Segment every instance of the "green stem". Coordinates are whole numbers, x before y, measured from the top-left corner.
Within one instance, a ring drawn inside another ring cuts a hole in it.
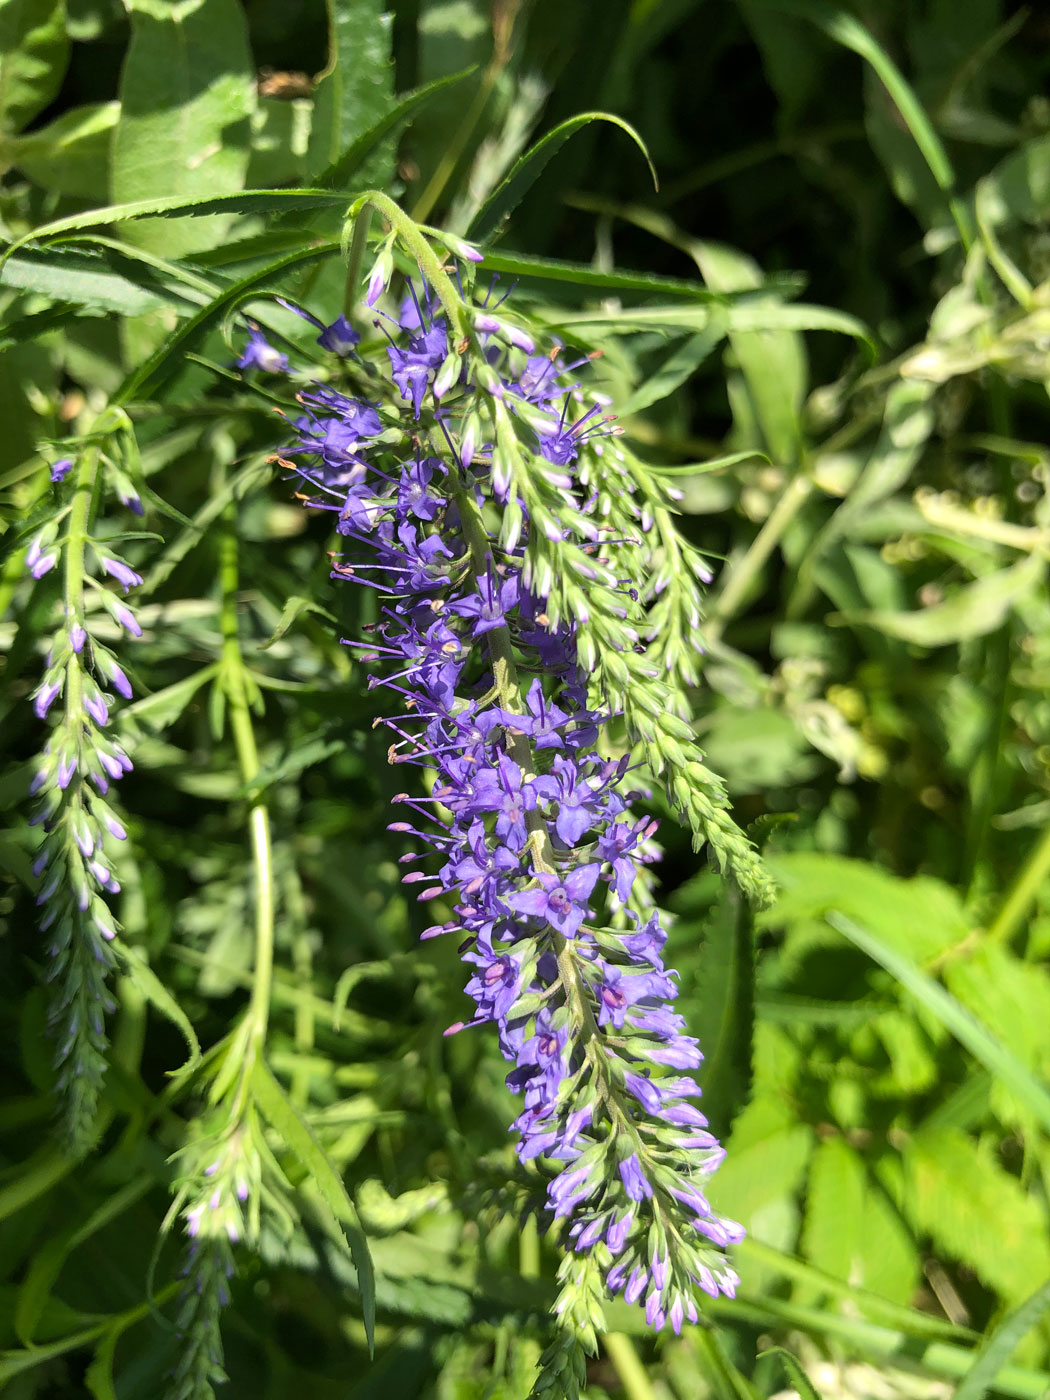
[[[462,298],[427,240],[414,221],[391,199],[381,191],[372,190],[364,193],[354,203],[351,210],[352,217],[358,218],[361,210],[370,204],[390,225],[404,244],[415,257],[422,273],[437,295],[448,317],[450,326],[456,338],[472,337],[472,329],[466,319]]]
[[[343,312],[347,319],[351,319],[359,301],[360,275],[372,219],[373,208],[370,204],[355,221],[353,234],[349,252],[345,284]]]
[[[988,940],[1007,943],[1022,923],[1037,896],[1041,886],[1050,874],[1050,826],[1039,839],[1026,861],[987,932]]]
[[[720,639],[726,623],[735,613],[755,578],[766,563],[776,545],[812,491],[812,484],[806,475],[798,474],[790,481],[750,546],[741,558],[727,569],[722,586],[709,612],[705,630],[709,641]]]
[[[657,1400],[657,1394],[631,1340],[623,1334],[613,1332],[605,1335],[603,1342],[604,1349],[616,1372],[627,1400]]]
[[[473,133],[485,110],[502,66],[495,58],[486,68],[481,78],[473,100],[458,130],[446,149],[427,185],[412,209],[412,218],[419,222],[425,221],[443,192]]]
[[[221,627],[222,633],[221,672],[241,778],[247,788],[258,780],[260,766],[251,713],[245,663],[240,643],[237,610],[239,579],[235,507],[231,504],[225,512],[226,526],[221,539],[220,580],[222,595]],[[250,806],[249,817],[255,884],[255,955],[251,996],[247,1018],[250,1052],[258,1052],[265,1042],[269,1013],[273,967],[275,910],[272,844],[268,806],[258,799]]]

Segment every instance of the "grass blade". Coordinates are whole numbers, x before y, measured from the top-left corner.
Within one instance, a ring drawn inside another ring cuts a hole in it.
[[[824,915],[829,924],[896,978],[907,991],[925,1006],[966,1049],[987,1069],[1004,1083],[1028,1109],[1046,1131],[1050,1131],[1050,1096],[1021,1063],[961,1004],[919,967],[890,947],[874,933],[834,910],[830,910]]]

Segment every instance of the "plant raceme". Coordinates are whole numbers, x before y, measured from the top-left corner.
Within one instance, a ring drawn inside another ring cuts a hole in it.
[[[397,316],[374,312],[375,338],[366,351],[344,318],[321,328],[321,344],[339,343],[341,388],[318,383],[298,393],[304,411],[277,459],[294,474],[304,504],[331,513],[346,550],[334,558],[333,577],[371,591],[377,612],[366,641],[347,642],[374,671],[368,683],[398,700],[397,714],[377,719],[393,732],[389,761],[418,767],[433,780],[394,799],[411,814],[390,828],[423,847],[401,858],[414,868],[403,879],[448,912],[422,935],[458,938],[475,1014],[447,1034],[493,1022],[523,1109],[515,1121],[519,1159],[544,1165],[548,1213],[569,1244],[557,1308],[571,1333],[592,1346],[600,1285],[643,1307],[650,1325],[675,1329],[697,1319],[696,1292],[733,1294],[737,1279],[723,1252],[743,1231],[711,1210],[704,1185],[724,1154],[695,1104],[700,1050],[671,1006],[677,987],[661,956],[666,935],[653,904],[647,865],[655,858],[654,821],[630,814],[632,765],[619,717],[587,674],[594,670],[593,611],[615,618],[637,646],[647,584],[637,572],[642,511],[631,539],[606,517],[609,483],[622,495],[627,460],[601,395],[587,393],[576,375],[589,364],[556,343],[540,349],[490,291],[478,300],[465,290],[475,269],[469,254],[451,282],[442,268],[409,289]],[[280,368],[255,329],[243,365]],[[580,1366],[559,1343],[545,1359],[552,1388],[559,1371]],[[582,581],[597,604],[565,607],[566,584]],[[382,260],[369,281],[369,302],[378,304],[386,280]],[[542,482],[542,494],[520,488],[524,475]],[[550,553],[567,562],[557,587]]]
[[[104,637],[141,634],[141,627],[122,597],[143,580],[119,555],[112,540],[97,539],[90,530],[92,500],[106,478],[127,505],[141,514],[138,496],[120,467],[106,457],[97,440],[81,443],[78,465],[63,457],[50,468],[57,495],[53,512],[28,545],[25,564],[36,580],[60,570],[63,592],[62,612],[32,704],[42,721],[56,710],[59,716],[40,755],[30,789],[35,798],[34,821],[45,833],[33,867],[42,883],[37,898],[50,959],[49,976],[53,988],[50,1012],[66,1145],[77,1155],[88,1148],[97,1130],[96,1113],[106,1062],[105,1014],[114,1008],[105,981],[114,966],[117,924],[105,898],[120,891],[106,846],[127,836],[110,802],[110,786],[132,768],[127,752],[109,730],[114,694],[130,700],[132,686]],[[104,586],[114,580],[120,591]]]

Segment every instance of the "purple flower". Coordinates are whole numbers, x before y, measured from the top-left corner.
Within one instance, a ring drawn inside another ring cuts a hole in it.
[[[351,325],[344,315],[339,315],[333,322],[326,326],[317,338],[317,343],[323,348],[341,357],[349,356],[360,340],[360,335]]]
[[[143,581],[142,577],[121,560],[107,556],[100,556],[100,561],[105,572],[116,579],[123,587],[126,593],[131,587],[141,585]]]
[[[511,908],[533,917],[544,918],[566,938],[574,937],[584,919],[590,912],[587,902],[597,880],[599,868],[596,864],[579,867],[565,875],[541,871],[534,875],[540,886],[509,896],[507,901]]]
[[[289,363],[288,356],[275,349],[268,341],[256,323],[249,322],[248,342],[236,364],[239,369],[258,368],[267,373],[282,373],[288,370]]]
[[[72,459],[64,458],[55,462],[50,469],[50,480],[54,483],[59,483],[63,481],[72,469],[74,465]]]

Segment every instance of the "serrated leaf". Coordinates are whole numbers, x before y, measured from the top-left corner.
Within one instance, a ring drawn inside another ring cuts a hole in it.
[[[708,358],[725,336],[725,327],[713,317],[712,322],[703,331],[690,336],[672,351],[664,361],[619,408],[618,416],[624,419],[666,398],[688,380]]]
[[[132,983],[158,1011],[176,1026],[183,1036],[190,1052],[189,1059],[178,1070],[168,1072],[181,1077],[191,1071],[201,1060],[200,1045],[192,1024],[174,997],[151,969],[142,950],[125,944],[119,940],[114,940],[114,946],[121,956],[126,974]]]
[[[973,638],[987,635],[1001,627],[1015,605],[1033,590],[1041,586],[1046,577],[1047,559],[1033,552],[1012,566],[995,571],[958,588],[945,601],[917,611],[893,611],[885,609],[844,613],[841,620],[852,626],[870,626],[888,635],[910,643],[930,648],[955,644]]]
[[[191,317],[179,325],[163,344],[140,366],[133,370],[113,396],[113,404],[124,404],[158,383],[171,365],[180,363],[188,348],[198,341],[228,307],[242,301],[248,293],[278,278],[288,269],[332,256],[338,252],[338,243],[324,243],[294,251],[261,269],[254,271],[225,289]]]
[[[484,249],[484,268],[493,271],[504,272],[517,277],[570,283],[582,287],[592,287],[617,291],[641,291],[655,294],[678,295],[697,302],[712,303],[722,300],[697,282],[633,271],[600,271],[586,264],[532,256],[500,249]]]
[[[245,13],[238,0],[182,0],[158,5],[157,0],[129,0],[131,39],[122,70],[120,89],[121,118],[114,135],[109,194],[114,203],[181,194],[203,196],[231,194],[243,188],[251,147],[250,120],[255,107],[255,69],[249,46]],[[140,221],[127,231],[129,240],[155,252],[177,257],[219,243],[230,225],[228,218],[204,222]]]
[[[386,136],[392,136],[402,127],[408,124],[419,110],[432,98],[445,89],[460,83],[476,71],[476,64],[455,73],[441,77],[419,87],[401,97],[394,107],[354,138],[349,145],[317,178],[317,185],[323,188],[342,189]]]
[[[1020,1061],[965,1008],[917,965],[909,954],[899,952],[883,936],[835,911],[826,913],[827,922],[887,970],[978,1060],[1004,1083],[1046,1131],[1050,1131],[1050,1093],[1036,1081]]]
[[[368,1244],[360,1227],[356,1210],[340,1175],[308,1124],[291,1102],[266,1065],[260,1060],[254,1068],[251,1081],[254,1096],[262,1114],[302,1164],[347,1241],[357,1274],[364,1326],[370,1352],[374,1345],[375,1303],[375,1277]]]
[[[67,66],[70,46],[65,26],[64,0],[0,0],[0,130],[17,131],[26,125],[51,102],[58,92]]]
[[[475,216],[465,234],[468,239],[482,243],[492,237],[517,206],[551,159],[565,142],[578,131],[596,121],[611,123],[625,132],[643,154],[656,189],[660,186],[646,144],[632,125],[611,113],[595,111],[577,115],[561,123],[538,141],[524,153]]]
[[[338,192],[315,189],[287,189],[283,190],[248,190],[228,195],[159,197],[108,205],[52,221],[13,241],[0,255],[0,269],[20,249],[31,243],[40,243],[67,233],[100,228],[112,223],[120,223],[150,217],[177,218],[182,216],[203,217],[219,213],[245,215],[283,212],[294,206],[303,209],[330,207],[346,208],[347,196]]]
[[[350,169],[356,169],[390,132],[384,132],[374,141],[367,140],[372,130],[388,116],[393,97],[391,50],[392,15],[380,0],[326,0],[329,28],[329,54],[325,72],[315,90],[311,130],[307,152],[308,179],[322,171],[326,174],[348,157],[360,141],[362,153]],[[375,158],[361,181],[364,185],[382,187],[390,183],[392,149],[384,162]],[[318,183],[331,184],[323,175]]]
[[[56,301],[97,311],[128,316],[139,315],[171,305],[167,300],[144,288],[119,273],[105,269],[97,260],[66,253],[60,255],[34,251],[7,259],[0,268],[0,285],[20,291],[36,293]]]
[[[820,920],[831,908],[867,925],[889,948],[924,962],[967,938],[971,925],[957,893],[947,885],[926,875],[904,880],[863,861],[840,856],[806,852],[769,855],[770,870],[780,889],[776,905],[758,916],[759,927],[779,927]]]
[[[999,1167],[991,1143],[982,1148],[960,1131],[945,1129],[932,1131],[923,1128],[905,1146],[906,1207],[920,1230],[927,1232],[945,1253],[974,1269],[981,1280],[1011,1302],[1027,1297],[1033,1280],[1050,1276],[1050,1244],[1047,1240],[1044,1215],[1037,1200],[1027,1192],[1019,1180]]]

